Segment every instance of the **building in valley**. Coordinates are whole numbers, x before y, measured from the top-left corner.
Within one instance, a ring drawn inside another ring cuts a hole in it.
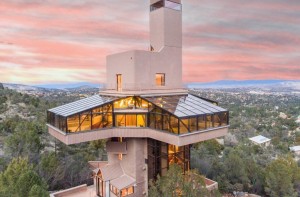
[[[251,138],[248,139],[254,144],[257,145],[264,147],[268,147],[270,145],[271,141],[272,140],[261,135],[259,135]]]
[[[224,136],[228,132],[229,116],[228,111],[218,106],[216,102],[190,94],[183,86],[182,81],[182,9],[181,0],[150,0],[150,51],[134,50],[107,56],[107,84],[97,95],[48,110],[48,129],[50,134],[67,145],[103,139],[107,139],[106,149],[108,156],[108,161],[92,162],[94,178],[94,187],[88,189],[84,186],[53,194],[53,196],[74,196],[89,192],[102,197],[129,196],[147,196],[149,181],[159,175],[163,176],[171,164],[175,163],[181,166],[183,171],[188,171],[190,167],[190,148],[192,144],[203,141]],[[208,187],[215,188],[217,183],[207,179]]]

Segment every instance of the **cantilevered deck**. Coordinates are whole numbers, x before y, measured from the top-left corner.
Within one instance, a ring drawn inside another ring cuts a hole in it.
[[[95,140],[117,137],[146,138],[150,138],[174,145],[181,146],[215,138],[224,136],[228,131],[228,111],[218,106],[216,102],[211,102],[190,94],[182,94],[178,95],[171,95],[167,96],[163,95],[124,96],[122,97],[97,95],[71,103],[48,110],[48,123],[49,133],[61,141],[66,144],[73,144]]]

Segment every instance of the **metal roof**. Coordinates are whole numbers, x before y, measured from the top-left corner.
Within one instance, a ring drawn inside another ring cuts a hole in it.
[[[147,96],[143,97],[152,103],[166,110],[180,118],[185,117],[208,114],[212,114],[220,112],[226,112],[227,110],[220,107],[209,102],[194,95],[189,94],[187,95],[159,96],[155,96],[151,97]],[[95,95],[90,97],[83,99],[64,105],[48,110],[49,111],[55,113],[56,115],[60,115],[66,117],[83,112],[102,105],[106,104],[115,100],[119,99],[119,97],[102,96],[98,95]]]
[[[96,107],[110,102],[119,98],[116,97],[102,96],[99,95],[96,95],[83,99],[67,104],[50,109],[48,111],[55,113],[56,115],[60,115],[65,117],[79,113]]]
[[[100,170],[102,174],[102,179],[105,181],[107,181],[115,179],[121,177],[124,173],[122,168],[120,164],[121,163],[114,163],[116,164],[105,165],[107,166],[100,167]]]
[[[164,109],[177,116],[178,117],[184,117],[200,115],[208,114],[212,114],[220,112],[226,112],[227,110],[220,107],[202,99],[193,95],[189,94],[187,95],[166,96],[154,97],[144,97],[144,98],[158,106]]]
[[[136,182],[135,179],[125,174],[120,177],[110,181],[111,184],[120,190],[128,187],[132,185]]]
[[[290,151],[294,151],[295,152],[300,151],[300,146],[292,146],[294,147],[289,147]]]
[[[256,136],[248,139],[252,141],[260,144],[270,141],[271,139],[265,137],[260,135]]]

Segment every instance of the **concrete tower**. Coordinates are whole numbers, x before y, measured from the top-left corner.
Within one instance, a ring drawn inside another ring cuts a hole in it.
[[[161,51],[165,47],[173,47],[179,50],[183,49],[182,48],[182,8],[180,0],[171,1],[159,0],[151,0],[150,5],[150,45],[152,46],[152,50],[157,52]]]
[[[145,51],[135,50],[107,56],[107,90],[123,92],[142,90],[146,93],[150,91],[153,92],[159,92],[162,90],[165,92],[183,92],[182,77],[182,14],[180,1],[169,1],[165,0],[155,1],[150,1],[150,51]]]
[[[155,179],[158,174],[163,176],[171,164],[175,163],[181,166],[184,173],[190,169],[190,149],[191,145],[198,142],[223,136],[228,132],[228,111],[218,106],[216,102],[190,94],[182,85],[182,6],[180,0],[150,0],[150,51],[134,50],[107,56],[107,85],[97,95],[48,110],[48,123],[49,133],[66,144],[73,144],[102,139],[107,139],[106,149],[108,156],[108,161],[93,162],[94,170],[93,170],[96,195],[103,197],[128,196],[146,196],[148,192],[148,180]]]

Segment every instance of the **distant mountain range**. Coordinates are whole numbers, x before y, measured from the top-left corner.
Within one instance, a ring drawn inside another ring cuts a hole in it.
[[[246,80],[242,81],[232,80],[220,80],[222,81],[218,81],[206,83],[188,83],[185,85],[189,88],[234,88],[253,87],[259,87],[264,88],[273,87],[283,87],[281,88],[287,87],[300,90],[300,80]]]
[[[48,84],[34,85],[37,87],[49,89],[66,89],[83,88],[99,88],[103,86],[103,84],[98,84],[86,82],[81,82],[77,83],[69,83],[53,84]]]
[[[242,81],[232,80],[222,80],[220,81],[211,82],[205,83],[186,83],[185,86],[191,89],[204,88],[242,88],[247,87],[247,88],[251,87],[266,88],[287,88],[296,90],[300,90],[300,80],[246,80]],[[50,84],[28,85],[17,84],[3,83],[4,87],[12,89],[27,90],[48,90],[52,89],[71,91],[73,90],[84,89],[99,88],[104,86],[104,84],[98,84],[86,82],[80,82],[78,83],[72,83]]]
[[[15,84],[7,83],[3,83],[4,87],[6,87],[10,89],[20,90],[29,91],[33,91],[52,90],[64,90],[68,91],[69,90],[80,89],[84,89],[99,88],[103,86],[103,84],[96,84],[85,82],[81,82],[79,83],[74,83],[56,84],[49,84],[33,85]]]

